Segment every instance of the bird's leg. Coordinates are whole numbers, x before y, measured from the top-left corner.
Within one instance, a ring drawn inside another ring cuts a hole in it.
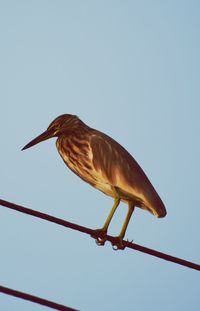
[[[121,230],[119,236],[115,237],[113,243],[112,242],[113,248],[113,249],[117,250],[119,249],[123,249],[125,248],[122,241],[123,241],[124,236],[131,217],[134,210],[134,204],[132,202],[128,202],[128,211],[124,222]]]
[[[105,232],[107,232],[107,230],[114,214],[120,202],[120,198],[115,198],[113,206],[102,228],[102,230]]]
[[[98,236],[96,242],[99,245],[104,245],[106,240],[105,237],[108,228],[114,214],[120,202],[120,200],[119,196],[117,196],[114,201],[114,203],[110,212],[102,228],[100,229],[95,230],[95,232],[97,235]]]

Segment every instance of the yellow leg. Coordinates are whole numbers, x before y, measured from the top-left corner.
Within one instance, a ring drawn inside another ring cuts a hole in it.
[[[134,206],[132,202],[129,202],[128,205],[128,211],[124,222],[120,233],[119,236],[122,241],[125,235],[126,230],[129,223],[131,217],[134,210]]]
[[[114,214],[120,202],[120,198],[115,198],[113,206],[104,224],[102,228],[103,231],[107,232],[107,230]]]
[[[100,229],[96,229],[95,232],[97,234],[97,238],[96,243],[99,245],[104,245],[106,240],[106,238],[105,238],[109,225],[116,210],[120,202],[120,198],[115,190],[116,189],[114,189],[116,196],[114,200],[114,203],[110,212],[102,228]]]
[[[134,204],[131,202],[129,202],[128,205],[128,211],[124,222],[120,232],[119,236],[115,237],[113,243],[112,243],[114,251],[115,250],[122,249],[122,251],[125,247],[122,242],[125,235],[126,230],[129,223],[131,217],[134,210]]]

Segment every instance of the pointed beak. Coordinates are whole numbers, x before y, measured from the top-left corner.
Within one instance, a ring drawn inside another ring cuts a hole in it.
[[[28,144],[23,147],[22,150],[28,149],[29,148],[37,144],[50,138],[54,137],[54,132],[51,128],[50,130],[47,130],[28,143]]]

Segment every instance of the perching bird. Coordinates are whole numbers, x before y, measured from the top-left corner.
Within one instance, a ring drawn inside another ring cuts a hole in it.
[[[65,114],[56,118],[49,126],[47,130],[27,144],[22,150],[26,149],[40,142],[53,137],[57,137],[56,145],[59,153],[66,165],[77,175],[86,182],[114,199],[114,204],[102,228],[97,230],[98,236],[97,243],[102,246],[105,242],[105,237],[112,218],[121,200],[128,204],[128,211],[119,235],[116,239],[115,247],[119,248],[123,248],[122,242],[130,219],[135,207],[139,207],[149,212],[158,217],[164,217],[166,214],[165,206],[154,188],[142,169],[134,159],[120,144],[110,137],[99,131],[91,128],[81,121],[77,116],[69,114]]]

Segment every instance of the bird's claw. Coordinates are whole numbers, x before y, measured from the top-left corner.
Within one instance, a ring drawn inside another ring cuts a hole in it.
[[[111,244],[112,242],[112,246],[113,250],[124,250],[126,246],[123,244],[123,239],[119,236],[115,237],[113,237]]]
[[[130,240],[130,242],[127,238],[127,242],[134,244],[133,243],[134,240]]]
[[[95,241],[98,246],[104,246],[104,245],[106,241],[106,239],[102,239],[98,237]]]
[[[97,230],[93,230],[92,237],[95,238],[95,241],[98,246],[103,246],[107,240],[107,231],[106,231],[103,229],[95,229]],[[110,243],[111,242],[113,250],[124,250],[126,246],[125,244],[124,246],[123,238],[120,236],[115,236],[117,237],[112,237],[112,240],[109,239]],[[127,242],[129,242],[128,239]],[[133,242],[132,240],[131,243]]]
[[[106,234],[107,232],[105,230],[101,229],[96,229],[92,235],[92,237],[96,239],[95,241],[98,246],[103,246],[105,244],[106,240]]]

